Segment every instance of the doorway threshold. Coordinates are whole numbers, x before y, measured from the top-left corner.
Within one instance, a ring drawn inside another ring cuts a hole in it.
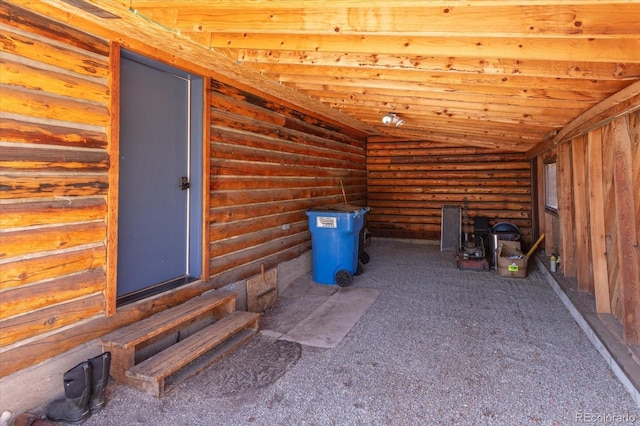
[[[198,280],[198,278],[189,275],[185,275],[177,278],[154,285],[135,292],[134,292],[118,297],[116,301],[116,308],[121,307],[164,292],[171,290]]]

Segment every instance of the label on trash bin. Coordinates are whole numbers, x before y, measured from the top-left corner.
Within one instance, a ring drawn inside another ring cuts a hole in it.
[[[337,228],[337,218],[335,217],[324,217],[318,216],[316,219],[316,226],[319,228]]]
[[[515,272],[517,272],[519,269],[518,265],[514,263],[508,265],[508,271]]]

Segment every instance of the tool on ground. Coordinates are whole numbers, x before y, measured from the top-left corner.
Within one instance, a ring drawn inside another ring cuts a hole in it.
[[[527,254],[526,253],[527,258],[531,257],[531,256],[535,251],[539,245],[545,237],[545,233],[541,234],[537,241],[536,241]]]

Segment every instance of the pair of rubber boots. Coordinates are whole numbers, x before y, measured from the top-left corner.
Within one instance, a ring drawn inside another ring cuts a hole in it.
[[[106,352],[98,356],[81,363],[64,373],[63,380],[65,393],[64,397],[53,401],[48,405],[46,413],[48,418],[56,422],[76,424],[82,423],[93,413],[102,409],[105,404],[105,392],[109,379],[111,356],[110,352]]]

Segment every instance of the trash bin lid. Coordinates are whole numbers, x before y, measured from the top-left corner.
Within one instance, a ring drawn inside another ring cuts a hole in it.
[[[503,222],[496,224],[493,226],[491,231],[494,233],[504,232],[507,233],[515,233],[520,234],[519,228],[514,224],[506,222]]]
[[[364,207],[346,204],[340,204],[338,205],[332,205],[312,208],[307,211],[312,212],[331,212],[348,213],[352,213],[359,212],[363,210],[368,211],[369,209],[368,207]]]

